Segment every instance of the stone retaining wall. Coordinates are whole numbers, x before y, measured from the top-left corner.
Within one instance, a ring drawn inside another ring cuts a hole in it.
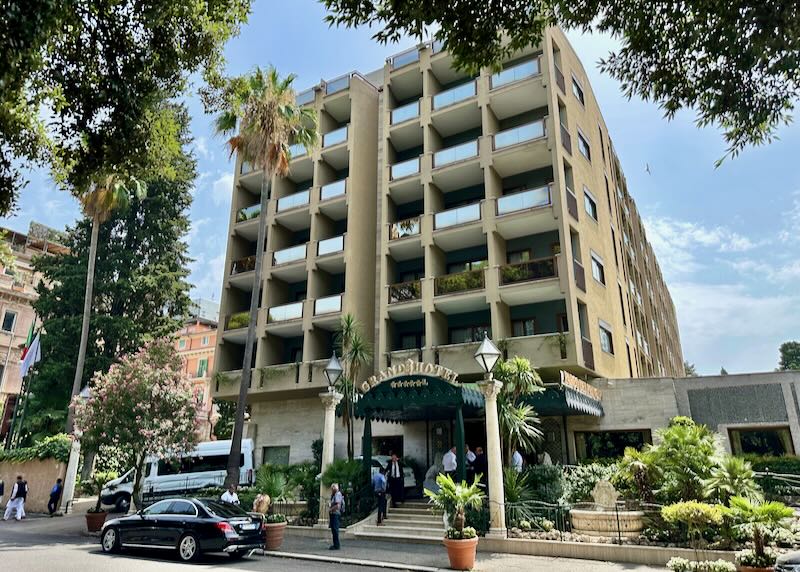
[[[28,494],[25,506],[26,512],[47,512],[47,504],[49,500],[49,494],[57,478],[65,478],[66,465],[53,459],[37,460],[39,459],[20,463],[5,461],[0,461],[0,477],[5,483],[5,492],[2,505],[4,509],[8,501],[17,475],[21,475],[28,483]]]

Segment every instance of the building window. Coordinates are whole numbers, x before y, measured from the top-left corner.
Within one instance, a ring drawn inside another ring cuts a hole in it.
[[[754,427],[752,428],[738,428],[729,430],[731,449],[734,455],[751,454],[766,456],[776,456],[793,455],[794,451],[789,427],[772,427],[762,428]]]
[[[302,346],[298,347],[292,348],[291,353],[291,363],[298,363],[302,362],[303,358],[303,350]]]
[[[186,347],[186,340],[182,338],[181,338],[178,343],[179,350],[180,349],[185,349]]]
[[[263,454],[262,459],[262,464],[279,465],[289,465],[290,455],[290,446],[265,446],[262,450]]]
[[[620,304],[621,304],[621,309],[623,325],[627,325],[626,318],[624,297],[621,285],[618,284]]]
[[[6,310],[3,317],[2,330],[6,332],[14,332],[15,325],[17,316],[17,312]]]
[[[197,376],[195,377],[201,378],[206,376],[208,371],[208,358],[203,358],[198,361],[197,372]]]
[[[422,334],[403,334],[400,339],[400,349],[405,350],[416,349],[424,347],[424,343]]]
[[[203,336],[201,340],[202,347],[203,346],[207,346],[209,343],[209,336]]]
[[[605,322],[601,320],[599,324],[600,341],[601,349],[605,352],[613,355],[614,353],[613,338],[611,326]]]
[[[451,328],[449,331],[449,343],[455,344],[460,343],[478,342],[484,339],[484,332],[491,338],[491,327],[488,325],[478,325],[469,327]]]
[[[514,320],[512,322],[512,336],[515,337],[530,336],[535,335],[535,322],[533,318],[528,318],[530,319]]]
[[[606,158],[605,149],[605,139],[603,134],[602,127],[598,125],[598,128],[600,140],[601,154],[602,154],[603,162],[605,163]]]
[[[515,264],[530,261],[531,259],[531,250],[521,250],[519,251],[512,251],[507,254],[507,258],[508,264]]]
[[[577,458],[581,460],[588,459],[600,459],[619,458],[624,455],[625,448],[630,447],[640,450],[647,444],[652,442],[651,431],[647,429],[637,430],[590,432],[575,432],[575,441]]]
[[[569,331],[569,326],[568,317],[566,313],[559,313],[556,317],[558,332],[565,333]]]
[[[600,283],[605,285],[605,277],[603,259],[593,252],[591,254],[591,259],[592,275],[595,280]]]
[[[477,270],[487,267],[487,260],[478,260],[476,261],[471,261],[455,263],[448,265],[448,274],[451,274],[469,271]]]
[[[585,209],[587,213],[590,217],[596,221],[598,220],[597,204],[596,200],[588,189],[584,186],[584,199]]]
[[[579,129],[577,134],[578,144],[578,148],[581,153],[587,160],[591,161],[591,151],[589,143],[587,139]]]
[[[572,90],[575,97],[579,100],[582,105],[585,105],[585,101],[584,92],[582,87],[575,76],[573,74],[572,79]]]

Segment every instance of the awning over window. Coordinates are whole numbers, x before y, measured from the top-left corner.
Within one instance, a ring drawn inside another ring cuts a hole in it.
[[[604,414],[601,401],[602,395],[598,389],[581,380],[568,372],[561,371],[559,382],[545,385],[545,391],[529,396],[525,401],[533,406],[539,416],[589,415],[600,416]]]

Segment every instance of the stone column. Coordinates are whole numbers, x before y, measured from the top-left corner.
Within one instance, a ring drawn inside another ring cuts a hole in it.
[[[488,469],[489,505],[490,515],[490,529],[486,536],[506,538],[505,505],[500,433],[496,398],[503,384],[493,379],[490,373],[485,380],[478,385],[485,399],[485,421],[487,438],[486,442]]]
[[[73,509],[72,505],[77,477],[79,460],[81,451],[80,432],[76,431],[71,445],[65,477],[64,486],[60,502],[62,514],[71,513]]]
[[[321,474],[324,474],[326,468],[332,463],[334,456],[335,423],[336,417],[335,413],[336,407],[344,396],[336,391],[330,391],[319,394],[325,408],[323,432],[323,447],[321,465]],[[318,525],[326,526],[328,519],[328,510],[325,501],[329,496],[328,491],[324,484],[320,480],[320,488],[319,492],[320,500],[320,511]]]

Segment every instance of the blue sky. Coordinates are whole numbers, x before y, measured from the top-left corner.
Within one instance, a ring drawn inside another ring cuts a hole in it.
[[[595,63],[617,45],[607,36],[568,34],[587,70],[634,197],[645,222],[647,235],[654,247],[677,308],[684,355],[704,374],[718,373],[722,365],[730,372],[767,371],[777,366],[779,344],[787,339],[800,339],[800,250],[800,172],[797,168],[800,145],[800,125],[780,129],[781,140],[769,146],[748,150],[716,169],[713,162],[724,154],[724,141],[715,129],[696,129],[692,112],[681,113],[674,121],[667,123],[655,104],[626,99],[621,95],[618,83],[599,73]],[[385,58],[415,44],[411,39],[398,45],[381,46],[370,39],[370,30],[330,29],[323,21],[324,11],[316,0],[256,0],[250,21],[226,48],[229,74],[243,74],[258,65],[274,64],[282,73],[295,72],[297,91],[353,70],[368,72],[381,66]],[[188,99],[198,165],[189,239],[192,262],[193,294],[218,300],[221,287],[233,170],[221,139],[212,136],[210,120],[195,97]],[[31,219],[59,228],[74,222],[80,214],[75,200],[56,189],[44,173],[33,172],[15,216],[1,221],[4,226],[25,231]]]

